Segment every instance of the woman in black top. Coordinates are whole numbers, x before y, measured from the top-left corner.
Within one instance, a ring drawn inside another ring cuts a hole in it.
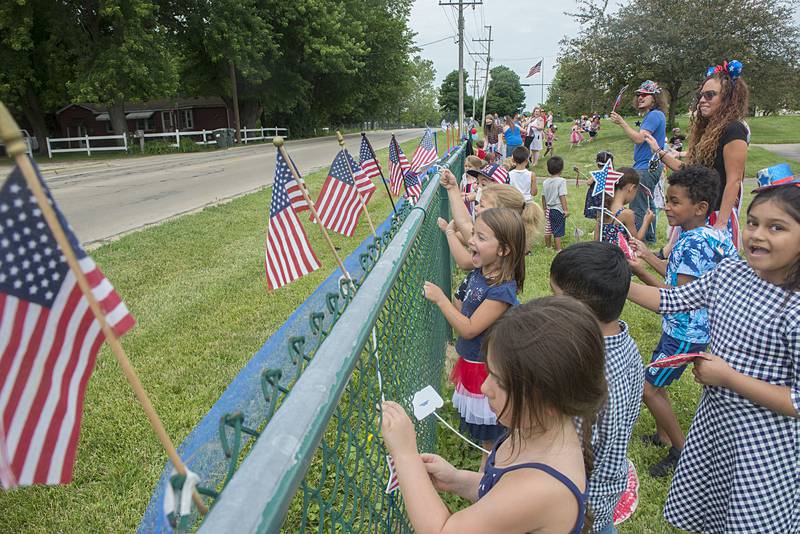
[[[698,93],[690,124],[688,158],[689,164],[699,164],[715,169],[720,177],[720,189],[708,221],[717,228],[727,227],[731,230],[735,246],[739,247],[738,214],[749,140],[749,128],[743,120],[748,110],[749,89],[741,76],[741,64],[737,60],[714,67],[710,67]],[[647,136],[649,144],[667,166],[674,170],[679,170],[684,163],[659,148],[652,136]]]

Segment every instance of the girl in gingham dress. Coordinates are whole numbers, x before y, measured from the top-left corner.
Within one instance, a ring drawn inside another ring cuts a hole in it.
[[[708,311],[712,353],[694,359],[694,379],[705,386],[667,497],[664,514],[668,522],[683,530],[708,533],[799,533],[800,525],[800,179],[789,184],[761,188],[749,207],[744,239],[748,262],[727,258],[715,269],[693,282],[666,290],[632,284],[629,299],[659,313],[675,313],[706,307]]]

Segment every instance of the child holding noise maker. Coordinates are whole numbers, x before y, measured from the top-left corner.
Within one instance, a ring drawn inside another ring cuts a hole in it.
[[[800,179],[783,184],[759,189],[748,208],[743,242],[747,260],[724,259],[716,269],[685,285],[667,289],[631,284],[629,299],[646,308],[664,314],[707,308],[709,317],[710,353],[694,358],[694,379],[704,386],[665,504],[664,517],[671,525],[686,531],[767,533],[800,532],[800,482],[798,472],[800,453],[800,262]]]
[[[496,321],[482,343],[488,374],[481,388],[501,423],[509,430],[495,445],[482,472],[458,470],[438,455],[418,453],[413,423],[400,405],[393,402],[383,403],[382,433],[384,441],[394,460],[406,510],[414,531],[427,533],[514,532],[546,532],[580,534],[585,525],[587,473],[591,472],[591,425],[606,397],[606,384],[603,377],[604,347],[599,325],[590,310],[583,304],[569,297],[557,296],[537,299],[510,310]],[[436,491],[452,492],[472,502],[470,506],[452,514]],[[581,439],[573,421],[576,416],[583,420]]]
[[[640,178],[639,174],[635,169],[628,167],[622,167],[617,171],[622,172],[622,176],[615,185],[613,197],[606,195],[605,200],[605,206],[607,211],[603,213],[603,223],[601,241],[613,244],[619,244],[619,231],[627,231],[627,234],[640,240],[644,238],[646,232],[654,216],[653,212],[649,210],[644,217],[644,221],[640,229],[636,229],[634,211],[626,206],[635,198],[638,191]],[[620,222],[626,227],[622,230]]]

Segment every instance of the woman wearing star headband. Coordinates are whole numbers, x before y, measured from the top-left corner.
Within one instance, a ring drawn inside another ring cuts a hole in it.
[[[743,120],[748,110],[749,91],[746,82],[741,78],[742,64],[735,60],[709,68],[697,94],[690,125],[687,164],[699,164],[715,169],[721,178],[719,193],[708,222],[718,228],[729,228],[735,245],[740,248],[738,213],[750,134],[748,126]],[[684,166],[682,162],[658,147],[654,136],[646,136],[649,145],[669,168],[677,170]]]

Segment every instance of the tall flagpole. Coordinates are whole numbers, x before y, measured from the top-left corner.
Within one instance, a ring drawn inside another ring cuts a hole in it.
[[[53,208],[49,202],[29,158],[18,126],[4,104],[0,103],[0,138],[5,142],[7,155],[14,158],[35,198],[45,220],[65,258],[107,341],[122,369],[158,438],[178,473],[187,476],[187,469],[177,452],[151,402],[138,376],[115,333],[107,321],[106,317],[94,295],[85,274],[80,266],[75,253]],[[199,511],[205,515],[207,509],[196,489],[193,492],[193,500]]]
[[[541,61],[541,67],[540,72],[542,77],[541,84],[541,97],[540,108],[544,106],[544,69],[544,56]]]
[[[385,188],[391,204],[394,214],[397,215],[397,210],[390,191],[386,180],[383,174],[382,169],[377,156],[369,140],[366,136],[365,132],[361,132],[362,138],[365,140],[368,147],[378,169],[380,176]]]
[[[309,196],[307,189],[292,161],[289,157],[284,146],[284,139],[280,136],[273,138],[273,144],[280,152],[283,156],[284,160],[288,162],[288,166],[314,218],[322,233],[324,238],[332,252],[345,278],[352,282],[353,281],[349,273],[346,269],[334,246],[330,237],[318,214],[314,203]]]
[[[357,195],[360,201],[363,211],[366,216],[369,226],[374,237],[377,239],[377,235],[370,215],[368,211],[366,203],[361,193],[358,189],[358,186],[355,181],[356,170],[351,165],[351,157],[346,157],[348,168],[356,189]],[[344,138],[340,131],[336,131],[338,142],[341,148],[345,152],[345,156],[349,156],[345,144]]]

